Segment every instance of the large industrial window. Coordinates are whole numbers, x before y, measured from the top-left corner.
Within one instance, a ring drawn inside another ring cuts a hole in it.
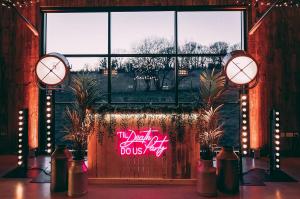
[[[199,101],[199,74],[206,69],[212,69],[221,70],[221,60],[229,52],[236,49],[244,49],[244,11],[233,10],[213,11],[177,11],[173,10],[163,11],[138,11],[80,12],[57,12],[45,13],[45,26],[44,53],[56,52],[66,55],[71,65],[71,76],[82,71],[97,77],[102,94],[102,100],[98,103],[129,104],[138,104],[142,103],[155,104],[166,104],[193,103]],[[236,90],[229,90],[223,100],[224,105],[225,119],[229,120],[234,117],[238,118],[238,94]],[[73,100],[67,86],[55,92],[56,121],[62,121],[64,107]],[[227,123],[227,131],[233,131],[238,132],[238,121]],[[58,122],[56,126],[61,129]]]

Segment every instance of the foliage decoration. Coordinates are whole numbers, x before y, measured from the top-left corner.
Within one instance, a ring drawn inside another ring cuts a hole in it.
[[[64,138],[72,142],[74,151],[74,159],[79,160],[84,159],[85,152],[87,145],[88,136],[95,131],[95,115],[93,112],[95,103],[99,98],[99,90],[97,84],[97,80],[83,73],[73,77],[70,88],[75,97],[75,103],[71,106],[67,106],[65,113],[66,118],[69,123],[70,124],[65,127],[68,133]]]
[[[214,149],[217,145],[219,138],[223,135],[223,131],[222,127],[223,125],[220,118],[220,109],[222,108],[223,104],[215,106],[216,104],[224,92],[225,90],[225,76],[220,72],[215,73],[213,69],[212,71],[208,71],[204,72],[200,75],[200,94],[203,102],[203,106],[200,110],[200,117],[198,117],[197,130],[198,128],[198,140],[201,146],[201,155],[200,153],[202,159],[212,159],[212,153]]]

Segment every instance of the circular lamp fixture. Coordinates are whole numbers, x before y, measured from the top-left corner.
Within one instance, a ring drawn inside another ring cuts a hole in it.
[[[235,85],[241,86],[244,85],[252,83],[255,80],[257,80],[258,70],[258,65],[257,63],[252,56],[251,56],[246,52],[242,50],[236,50],[238,51],[233,51],[225,56],[222,62],[226,76],[229,81]]]
[[[64,81],[67,76],[68,72],[69,74],[70,66],[68,60],[62,55],[58,53],[51,53],[42,57],[38,62],[35,69],[37,78],[38,78],[38,82],[47,87],[55,87],[55,86],[60,84]]]

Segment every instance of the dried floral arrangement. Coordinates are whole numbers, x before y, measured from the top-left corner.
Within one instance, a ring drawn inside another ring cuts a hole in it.
[[[202,100],[203,104],[199,111],[200,111],[200,117],[198,117],[199,122],[198,123],[198,140],[201,146],[201,159],[209,160],[213,158],[213,153],[214,147],[216,147],[218,143],[219,138],[223,135],[223,131],[222,126],[223,126],[220,115],[220,111],[224,104],[217,104],[218,100],[223,94],[225,90],[225,86],[226,80],[224,75],[220,72],[216,72],[213,70],[203,72],[200,76],[200,96]]]
[[[68,133],[65,137],[65,139],[71,141],[73,146],[74,153],[73,154],[75,159],[79,160],[84,158],[85,152],[87,145],[88,136],[95,131],[96,121],[94,112],[96,103],[99,99],[101,93],[97,84],[97,80],[83,73],[79,74],[72,78],[72,81],[70,85],[70,88],[75,97],[75,103],[71,106],[67,106],[65,113],[66,118],[69,123],[65,128]]]

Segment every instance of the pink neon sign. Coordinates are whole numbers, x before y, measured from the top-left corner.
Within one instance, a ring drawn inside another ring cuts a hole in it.
[[[169,140],[167,140],[167,136],[161,135],[158,130],[154,130],[150,128],[150,129],[146,130],[136,131],[128,129],[129,130],[123,131],[119,131],[118,130],[117,135],[119,138],[119,145],[118,143],[120,154],[123,155],[141,155],[152,154],[156,156],[156,157],[160,157],[165,150],[167,149],[167,145]]]

